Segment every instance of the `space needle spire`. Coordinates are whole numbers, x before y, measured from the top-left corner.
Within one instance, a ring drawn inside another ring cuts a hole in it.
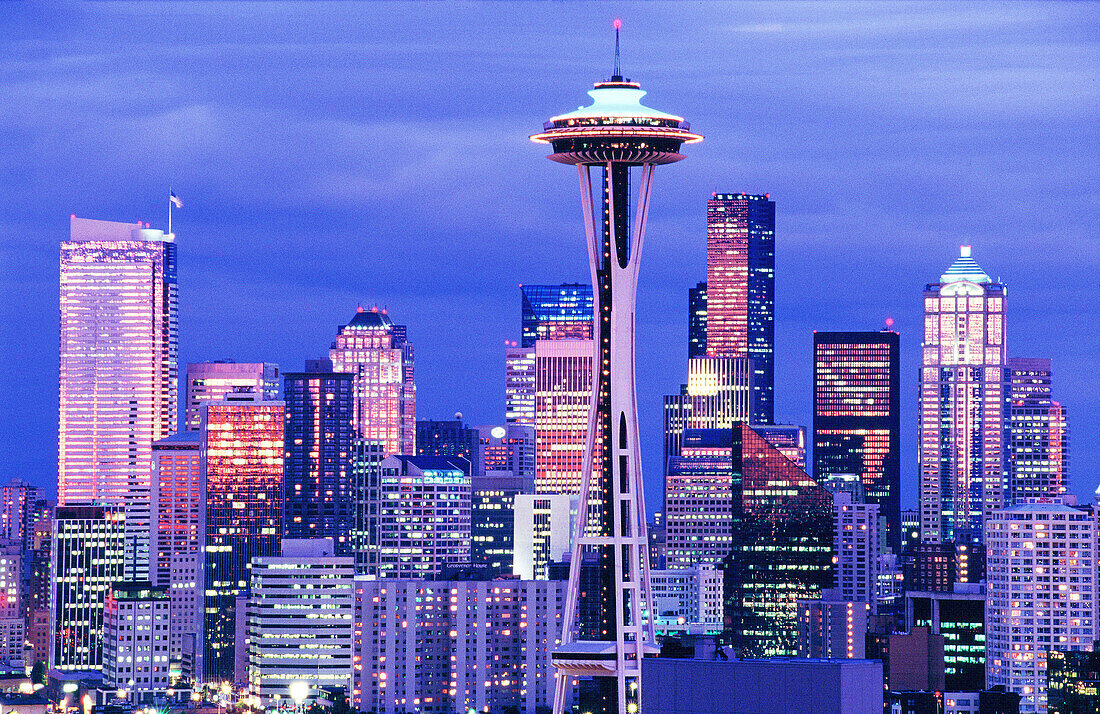
[[[553,117],[530,140],[552,146],[551,161],[577,166],[594,299],[594,334],[593,379],[584,464],[560,646],[552,654],[557,679],[553,714],[562,714],[573,678],[593,678],[594,700],[583,702],[583,710],[601,714],[632,714],[640,707],[642,658],[657,654],[652,623],[646,614],[652,612],[636,402],[634,341],[637,280],[655,166],[681,161],[680,146],[702,140],[681,117],[651,109],[640,104],[646,92],[621,74],[618,39],[621,22],[617,20],[615,74],[589,91],[592,105]],[[595,559],[599,588],[588,588],[585,611],[594,615],[578,618],[581,573],[586,554]],[[599,193],[593,190],[594,178],[600,182]],[[631,186],[639,187],[632,198]]]

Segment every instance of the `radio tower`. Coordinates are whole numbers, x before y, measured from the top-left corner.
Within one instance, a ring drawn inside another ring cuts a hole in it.
[[[682,118],[650,109],[639,103],[646,92],[621,74],[619,62],[619,21],[615,20],[616,42],[614,73],[608,81],[598,82],[590,92],[593,104],[552,118],[531,140],[552,145],[551,161],[577,166],[594,296],[595,342],[593,392],[589,413],[585,458],[562,632],[562,644],[552,654],[557,680],[553,714],[562,714],[570,681],[575,677],[593,677],[597,696],[585,709],[604,714],[637,712],[640,700],[642,657],[656,655],[652,622],[646,615],[651,601],[636,407],[634,341],[637,278],[655,166],[681,160],[680,145],[702,141]],[[588,588],[585,612],[593,615],[575,632],[584,552],[597,554],[598,588]],[[593,172],[602,183],[601,220],[597,221],[592,183]],[[631,207],[631,171],[638,177],[636,203]]]

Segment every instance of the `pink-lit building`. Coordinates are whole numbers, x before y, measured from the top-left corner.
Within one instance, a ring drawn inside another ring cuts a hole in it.
[[[406,341],[406,326],[393,324],[385,309],[367,309],[360,308],[349,323],[341,327],[329,355],[336,373],[355,374],[355,421],[359,437],[383,444],[384,455],[415,454],[416,414],[416,395],[413,346]]]
[[[928,284],[924,292],[924,328],[919,399],[920,421],[920,493],[922,541],[929,542],[981,539],[982,529],[994,510],[1003,506],[1004,436],[1006,409],[1005,285],[993,281],[972,258],[970,246],[962,246],[960,255],[936,283]]]
[[[535,486],[537,492],[576,494],[580,490],[592,389],[592,366],[594,345],[592,340],[540,340],[535,343],[535,403],[534,408],[535,444]]]

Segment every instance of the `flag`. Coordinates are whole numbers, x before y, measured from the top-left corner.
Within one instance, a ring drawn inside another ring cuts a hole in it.
[[[174,191],[170,191],[170,202],[177,208],[182,208],[182,201],[175,195]]]

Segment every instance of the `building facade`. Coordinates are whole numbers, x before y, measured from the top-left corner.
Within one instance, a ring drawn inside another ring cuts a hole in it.
[[[354,669],[353,704],[361,711],[396,714],[413,711],[443,713],[503,710],[510,705],[527,714],[553,703],[555,678],[549,655],[559,638],[567,584],[563,581],[493,580],[479,581],[370,580],[357,578],[355,583],[357,616],[356,655],[359,666]]]
[[[171,624],[169,595],[166,589],[154,586],[149,582],[133,582],[113,584],[107,598],[104,613],[104,685],[111,689],[128,691],[128,700],[135,702],[149,701],[158,694],[163,696],[170,687],[170,642]]]
[[[83,219],[72,216],[70,240],[61,243],[58,504],[122,504],[129,510],[127,547],[135,550],[128,559],[129,577],[147,577],[151,443],[176,431],[178,390],[178,296],[175,235],[133,224]]]
[[[833,502],[835,585],[842,600],[867,604],[871,615],[877,614],[880,576],[882,568],[882,550],[879,505],[874,503],[858,503],[847,493],[839,492],[833,494]]]
[[[1051,650],[1088,650],[1097,638],[1097,529],[1095,513],[1045,498],[1046,502],[1017,504],[994,512],[987,525],[986,684],[990,687],[1000,685],[1021,695],[1020,713],[1047,711],[1046,682],[1047,653]]]
[[[669,458],[680,456],[684,429],[725,429],[750,420],[752,400],[752,363],[747,359],[700,357],[689,360],[688,384],[681,386],[680,394],[665,396],[664,401],[664,437],[666,474]]]
[[[309,693],[298,707],[316,701],[322,688],[341,687],[350,694],[353,665],[353,649],[355,629],[354,559],[336,555],[333,539],[327,537],[316,539],[283,539],[281,556],[255,558],[252,563],[250,592],[247,606],[248,680],[250,690],[266,709],[278,708],[280,698],[287,699],[292,682],[305,682]]]
[[[592,394],[592,368],[594,345],[593,340],[553,340],[537,342],[535,346],[535,406],[534,421],[536,444],[536,490],[541,493],[579,493],[584,462],[589,410]]]
[[[185,431],[196,431],[200,430],[200,406],[205,402],[248,400],[278,400],[279,380],[279,367],[272,363],[237,363],[230,360],[220,360],[211,362],[189,363],[186,368]]]
[[[533,347],[538,340],[580,339],[592,339],[593,301],[591,284],[562,284],[558,285],[522,285],[522,331],[521,346],[526,348]]]
[[[773,422],[774,308],[775,234],[775,204],[768,195],[716,194],[707,203],[706,352],[709,356],[752,359],[753,371],[752,424],[769,424]]]
[[[984,584],[958,584],[951,592],[907,592],[905,598],[905,616],[906,630],[911,631],[916,627],[928,628],[932,634],[944,636],[944,691],[959,692],[977,692],[985,688],[986,637],[985,632],[986,591]]]
[[[204,620],[201,647],[203,682],[232,681],[235,673],[236,645],[236,600],[247,593],[252,558],[278,555],[283,525],[284,446],[285,404],[280,401],[206,403],[202,407],[201,430],[205,448],[207,483],[204,578]]]
[[[513,575],[522,580],[546,580],[549,576],[550,563],[565,561],[571,550],[578,499],[576,495],[541,493],[537,494],[518,494],[514,500],[513,562]]]
[[[374,572],[381,578],[424,578],[439,574],[446,568],[469,564],[471,557],[472,517],[471,512],[471,480],[469,476],[469,463],[461,457],[413,456],[389,456],[380,463],[381,479],[377,511],[379,528],[378,563]]]
[[[514,342],[506,348],[505,359],[505,412],[506,422],[533,425],[535,418],[535,376],[536,360],[534,347],[527,348],[517,347]]]
[[[689,288],[688,295],[688,359],[706,356],[706,325],[707,303],[707,290],[705,282],[700,282],[693,288]]]
[[[317,365],[318,370],[284,374],[284,394],[286,405],[284,495],[284,535],[288,538],[332,538],[338,555],[349,556],[353,553],[352,532],[354,528],[354,486],[351,464],[353,453],[352,445],[355,438],[355,375],[334,372],[326,365]]]
[[[797,604],[798,616],[797,651],[799,657],[833,659],[864,659],[870,607],[869,603],[848,601],[836,590],[824,591],[821,599],[799,600]]]
[[[417,455],[426,456],[462,457],[468,461],[470,466],[469,474],[472,478],[480,475],[482,470],[480,432],[463,422],[461,413],[457,413],[454,420],[417,420]]]
[[[413,347],[406,339],[406,326],[394,324],[384,309],[375,308],[367,310],[360,307],[349,323],[340,328],[329,353],[333,372],[355,374],[355,402],[354,421],[360,438],[381,443],[385,454],[415,454],[416,394]]]
[[[924,329],[919,394],[920,434],[920,494],[922,541],[935,542],[962,540],[981,542],[984,523],[1004,502],[1004,426],[1007,413],[1005,325],[1006,287],[990,278],[972,258],[970,246],[962,246],[960,256],[940,278],[940,282],[928,284],[924,292]]]
[[[1008,358],[1009,387],[1009,412],[1007,430],[1007,483],[1006,504],[1017,503],[1036,498],[1060,497],[1067,494],[1069,451],[1065,408],[1052,398],[1052,378],[1051,359]]]
[[[52,562],[53,566],[50,618],[53,628],[49,668],[62,673],[79,672],[101,672],[103,663],[103,618],[108,592],[113,584],[125,578],[127,528],[125,508],[118,506],[58,506],[54,522]]]
[[[886,523],[886,543],[897,555],[901,553],[900,373],[899,334],[886,330],[878,332],[814,332],[814,361],[813,476],[820,481],[837,474],[856,474],[862,483],[867,501],[878,505]]]

